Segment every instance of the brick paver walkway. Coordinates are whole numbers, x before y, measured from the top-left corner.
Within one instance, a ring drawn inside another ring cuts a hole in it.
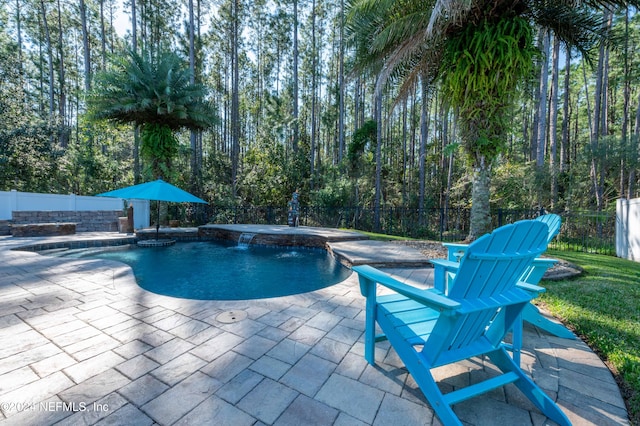
[[[7,250],[26,241],[0,236],[0,425],[77,425],[81,424],[148,425],[419,425],[440,425],[415,383],[387,342],[378,344],[378,366],[370,366],[363,360],[364,301],[354,276],[339,284],[316,292],[280,298],[243,301],[196,301],[157,296],[138,287],[129,267],[113,261],[48,257],[34,253]],[[538,384],[554,397],[575,425],[628,425],[628,416],[614,379],[598,357],[582,341],[560,339],[527,327],[522,364]],[[468,425],[544,424],[544,417],[511,386],[456,405],[456,413]],[[446,388],[468,383],[491,367],[478,360],[435,371]],[[397,269],[393,273],[411,280],[428,280],[425,270]]]

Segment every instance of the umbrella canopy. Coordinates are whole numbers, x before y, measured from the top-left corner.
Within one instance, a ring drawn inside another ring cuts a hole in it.
[[[191,202],[208,204],[207,202],[183,190],[160,179],[158,180],[119,189],[99,194],[96,196],[130,199],[137,199],[161,201],[174,202]]]
[[[171,202],[191,202],[208,204],[207,202],[175,186],[165,182],[161,179],[158,180],[119,189],[99,194],[96,196],[130,199],[136,199],[160,201]],[[156,229],[156,241],[159,236],[160,207],[158,202]]]

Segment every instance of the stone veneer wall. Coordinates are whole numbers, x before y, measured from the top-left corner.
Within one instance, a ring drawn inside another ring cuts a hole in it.
[[[326,236],[298,233],[285,233],[281,234],[269,233],[255,233],[253,237],[250,241],[250,244],[269,246],[288,246],[326,249],[328,240]],[[203,225],[198,228],[198,236],[202,239],[217,239],[228,240],[237,242],[240,236],[244,232],[227,229],[223,229],[213,226]]]
[[[57,223],[61,222],[72,223],[76,223],[76,232],[118,232],[118,218],[123,214],[121,210],[107,211],[12,211],[12,223],[17,225],[24,224],[47,223]]]
[[[14,237],[28,237],[51,236],[72,235],[76,233],[76,223],[59,223],[28,224],[12,225],[11,232]]]
[[[4,220],[0,220],[0,235],[10,235],[11,233],[11,226],[10,228],[11,223],[10,221]]]
[[[131,236],[124,237],[120,238],[110,238],[102,240],[98,239],[88,240],[62,240],[54,242],[40,242],[10,249],[17,251],[26,251],[37,252],[41,251],[65,248],[72,249],[90,248],[99,247],[108,247],[135,244],[136,242],[136,238]]]

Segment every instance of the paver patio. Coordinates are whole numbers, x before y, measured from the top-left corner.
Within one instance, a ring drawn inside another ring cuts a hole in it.
[[[387,342],[378,344],[378,366],[369,366],[363,358],[364,304],[355,275],[341,283],[315,292],[278,298],[241,301],[198,301],[159,296],[139,288],[129,267],[114,261],[60,258],[9,249],[33,240],[0,236],[0,425],[154,424],[279,425],[440,425],[419,389]],[[522,367],[553,397],[575,425],[628,425],[628,416],[618,388],[605,364],[581,341],[557,338],[532,327],[525,327]],[[455,405],[459,416],[467,425],[544,424],[544,417],[513,386]],[[491,374],[492,367],[479,359],[436,371],[443,387],[450,388],[471,382],[479,376]],[[429,280],[428,270],[400,268],[391,271],[410,280]],[[90,238],[110,238],[118,234],[92,234]],[[236,312],[237,321],[229,321],[228,311]]]

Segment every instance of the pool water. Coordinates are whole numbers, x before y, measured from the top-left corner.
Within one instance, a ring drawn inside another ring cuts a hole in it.
[[[131,266],[139,286],[154,293],[181,298],[205,300],[239,300],[276,297],[313,291],[339,283],[350,275],[351,271],[343,266],[324,250],[320,249],[267,247],[259,246],[238,247],[235,243],[216,242],[186,242],[167,247],[149,248],[135,248],[90,253],[89,257],[118,260]]]

